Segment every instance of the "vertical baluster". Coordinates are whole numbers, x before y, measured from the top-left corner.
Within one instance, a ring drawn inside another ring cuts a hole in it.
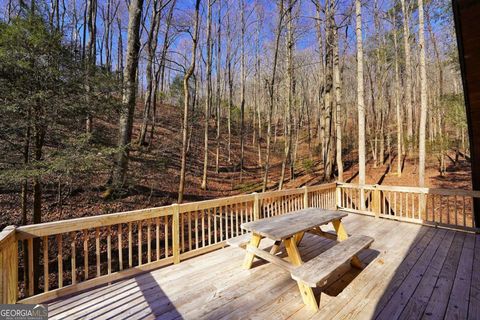
[[[117,231],[118,252],[119,269],[120,271],[123,270],[123,254],[122,235],[122,224],[118,224]]]
[[[111,274],[111,236],[111,227],[109,226],[107,226],[107,274]]]
[[[202,238],[202,247],[205,247],[206,244],[205,239],[205,210],[202,210],[201,213],[201,218]]]
[[[224,239],[223,229],[224,221],[225,219],[225,229],[227,230],[228,226],[226,224],[226,219],[223,218],[224,208],[222,205],[220,208],[219,206],[220,212],[220,220],[219,218],[220,226],[220,241],[223,241]]]
[[[245,203],[242,203],[240,206],[240,218],[239,225],[243,224],[244,222],[244,209]],[[244,234],[243,229],[239,228],[239,230],[240,234]]]
[[[217,211],[219,216],[220,212],[219,214],[219,208],[213,208],[213,222],[214,228],[213,226],[214,236],[214,243],[216,243],[218,242],[217,227]],[[221,229],[221,226],[220,227]]]
[[[439,206],[440,206],[439,211],[440,215],[439,217],[440,223],[443,223],[443,196],[441,195],[439,195],[439,203],[440,201]]]
[[[403,217],[405,215],[404,210],[403,202],[405,201],[403,201],[404,195],[406,193],[401,192],[399,193],[400,203],[400,216]]]
[[[150,263],[151,261],[151,219],[148,219],[147,222],[147,263]]]
[[[71,242],[71,266],[72,280],[72,284],[76,284],[76,234],[77,233],[73,232],[71,234],[72,241]]]
[[[99,229],[98,226],[95,230],[95,236],[96,254],[96,262],[97,276],[98,278],[101,274],[100,261],[100,240]]]
[[[169,215],[165,216],[164,235],[165,239],[164,244],[165,242],[165,257],[167,258],[169,255],[169,219]]]
[[[62,235],[60,234],[59,233],[56,237],[57,244],[58,248],[57,260],[58,264],[58,288],[62,288],[63,286],[63,250]]]
[[[458,211],[458,200],[456,195],[454,196],[455,206],[455,212],[454,210],[455,218],[454,216],[455,225],[458,225],[458,221],[457,217]]]
[[[141,266],[142,264],[142,230],[143,226],[142,225],[142,221],[140,221],[137,223],[138,235],[138,246],[137,244],[138,250],[137,249],[138,254],[138,265]]]
[[[188,223],[188,247],[191,252],[192,249],[192,231],[191,216],[191,212],[189,211],[187,215]]]
[[[180,213],[180,228],[181,246],[181,252],[184,252],[185,248],[185,217],[186,213]]]
[[[195,248],[198,249],[199,242],[198,225],[198,211],[195,211]]]
[[[212,243],[211,225],[211,209],[206,209],[207,215],[208,234],[208,244],[211,245]]]
[[[234,227],[235,229],[234,222],[234,216],[233,205],[231,205],[229,206],[230,222],[230,237],[234,237]]]
[[[238,236],[239,234],[239,207],[242,205],[238,203],[236,203],[235,206],[235,236]]]
[[[133,264],[133,245],[132,228],[132,224],[130,221],[128,224],[128,252],[129,264],[129,268],[132,268]]]
[[[416,213],[415,206],[416,200],[418,199],[418,195],[417,194],[413,193],[411,194],[412,196],[412,218],[415,218],[415,211]],[[417,195],[417,197],[415,196]],[[418,211],[419,213],[419,210]]]
[[[89,261],[88,242],[88,237],[89,237],[87,228],[86,230],[85,228],[83,231],[83,246],[84,266],[84,276],[85,280],[88,280],[89,276]],[[60,239],[61,241],[61,236]]]
[[[160,260],[160,218],[158,217],[156,217],[155,227],[155,237],[156,259],[157,261]]]
[[[34,239],[30,238],[27,240],[28,254],[28,295],[33,297],[34,293],[34,271],[33,250],[33,240]]]
[[[43,258],[44,278],[44,292],[50,291],[49,290],[49,279],[48,260],[48,238],[46,235],[43,239],[42,243],[43,245]]]
[[[466,199],[464,195],[463,198],[463,226],[466,226]]]
[[[447,224],[450,224],[450,196],[445,197],[447,198]]]

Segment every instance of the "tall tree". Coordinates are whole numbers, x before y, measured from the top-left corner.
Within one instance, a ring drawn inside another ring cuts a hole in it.
[[[150,22],[151,23],[148,35],[146,48],[147,50],[146,78],[147,86],[144,98],[144,106],[142,124],[141,126],[138,145],[144,145],[147,131],[148,122],[151,117],[151,113],[153,98],[153,93],[155,80],[154,73],[154,61],[157,47],[161,16],[162,0],[153,0],[152,12]]]
[[[420,116],[419,139],[419,186],[422,187],[425,185],[425,160],[426,152],[425,148],[426,140],[426,132],[427,110],[427,89],[426,66],[426,51],[425,47],[424,24],[424,17],[423,0],[418,0],[418,8],[419,30],[420,61],[420,87],[421,95],[420,93],[421,103]]]
[[[205,191],[207,188],[207,182],[208,160],[208,153],[209,137],[208,133],[209,129],[209,124],[210,112],[212,104],[212,47],[213,45],[211,33],[212,25],[212,1],[208,0],[207,7],[207,37],[206,42],[207,50],[206,73],[206,78],[207,94],[205,102],[204,123],[204,154],[203,173],[201,187]]]
[[[192,36],[192,46],[191,61],[190,66],[186,72],[183,80],[184,100],[184,109],[182,129],[182,155],[181,165],[180,180],[178,194],[178,204],[183,202],[185,179],[186,162],[187,158],[188,132],[188,123],[189,97],[189,83],[190,79],[194,73],[195,69],[196,61],[197,41],[198,37],[199,21],[199,14],[200,0],[196,0],[195,5],[194,30]]]
[[[245,58],[245,34],[246,30],[245,13],[245,0],[241,0],[241,91],[240,114],[240,147],[241,151],[240,160],[240,180],[241,182],[243,177],[244,159],[244,146],[245,116],[245,91],[246,81]]]
[[[292,108],[294,96],[294,73],[293,50],[294,45],[293,32],[293,17],[292,12],[295,1],[293,0],[288,0],[286,12],[287,26],[287,38],[286,42],[288,87],[287,110],[285,117],[286,124],[285,145],[284,153],[282,163],[281,175],[279,183],[279,190],[282,190],[284,181],[286,165],[291,162],[292,131]]]
[[[275,34],[275,46],[273,54],[273,59],[272,72],[271,77],[267,84],[268,88],[269,104],[267,126],[267,136],[266,149],[265,164],[263,182],[262,191],[265,192],[268,186],[269,162],[270,162],[272,126],[272,118],[275,101],[274,91],[275,87],[275,82],[277,69],[278,55],[280,40],[282,29],[284,14],[284,1],[280,0],[278,6],[278,10],[279,14]]]
[[[406,7],[405,0],[400,0],[401,4],[402,11],[403,17],[403,29],[404,33],[403,37],[404,43],[405,67],[405,97],[404,102],[406,107],[407,119],[407,127],[408,149],[409,157],[413,150],[413,118],[412,95],[412,70],[410,48],[410,42],[409,17],[408,8]]]
[[[97,11],[97,0],[88,0],[87,7],[88,16],[87,17],[87,21],[89,36],[89,40],[87,46],[87,52],[88,56],[86,62],[87,60],[87,76],[93,76],[92,72],[95,69],[91,67],[96,64],[96,39],[97,29],[96,25]],[[91,134],[93,125],[93,117],[91,113],[88,113],[86,119],[86,132]],[[90,89],[87,84],[87,91],[91,90]],[[87,99],[87,105],[89,102]]]
[[[333,15],[332,14],[333,40],[333,79],[334,83],[335,103],[335,125],[336,147],[336,160],[338,176],[337,177],[338,181],[343,181],[343,172],[342,149],[342,118],[341,95],[341,73],[340,66],[339,47],[338,26],[337,26]]]
[[[359,184],[364,186],[365,182],[365,113],[364,90],[363,56],[362,20],[361,1],[359,0],[355,0],[356,24],[357,69],[357,98],[358,120],[358,146],[359,168]],[[364,208],[364,197],[361,197],[361,208]],[[362,191],[361,195],[364,195]]]
[[[401,115],[400,102],[400,81],[398,55],[398,43],[397,36],[396,17],[396,13],[393,11],[392,16],[393,31],[394,49],[394,62],[395,66],[394,83],[395,97],[396,115],[397,137],[397,175],[401,177],[402,171],[402,158],[403,154],[402,150],[403,134],[403,128]]]
[[[133,121],[136,100],[137,82],[136,84],[140,44],[140,28],[143,6],[143,0],[131,0],[129,8],[129,19],[127,35],[126,61],[125,65],[123,86],[122,106],[120,112],[119,126],[118,145],[119,150],[117,154],[116,162],[113,174],[113,185],[116,190],[123,186],[128,167],[129,153],[132,133]]]
[[[218,7],[217,18],[217,44],[216,67],[216,156],[215,165],[216,172],[217,174],[219,171],[220,143],[220,137],[221,129],[220,131],[221,121],[221,54],[222,42],[221,38],[222,22],[222,0],[217,0]]]

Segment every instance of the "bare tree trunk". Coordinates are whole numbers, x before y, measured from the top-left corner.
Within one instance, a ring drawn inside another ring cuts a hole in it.
[[[216,173],[220,172],[219,171],[219,167],[220,145],[220,137],[221,131],[220,127],[221,123],[221,19],[222,7],[221,0],[217,0],[218,4],[217,39],[216,78],[217,76],[216,83],[217,81],[216,94],[216,106],[217,110],[216,114],[216,156],[215,165]]]
[[[117,17],[118,40],[117,41],[118,50],[117,59],[117,68],[116,68],[120,78],[120,79],[123,84],[123,71],[124,67],[123,62],[123,40],[121,26],[121,19]]]
[[[324,126],[323,149],[324,175],[324,180],[330,180],[333,173],[333,150],[334,146],[333,141],[333,132],[332,128],[333,120],[333,41],[333,30],[334,26],[333,19],[333,0],[329,0],[326,2],[325,15],[326,15],[325,32],[326,43],[325,48],[325,75],[324,114]]]
[[[194,30],[192,38],[192,52],[191,63],[189,68],[186,73],[183,81],[184,93],[184,111],[182,129],[182,154],[181,167],[179,188],[178,195],[178,203],[182,203],[184,194],[185,174],[186,166],[188,130],[188,120],[189,98],[189,81],[195,70],[196,60],[197,43],[199,24],[199,14],[200,0],[196,0],[195,5],[195,11]]]
[[[343,172],[342,149],[342,131],[341,122],[342,118],[341,97],[341,83],[340,72],[339,49],[339,43],[337,26],[333,24],[333,35],[334,41],[333,46],[333,55],[334,79],[335,101],[336,106],[335,109],[336,117],[335,115],[336,138],[336,159],[338,175],[338,181],[343,181]]]
[[[142,123],[139,136],[138,145],[144,145],[146,136],[148,123],[151,113],[154,83],[155,79],[154,74],[154,62],[157,47],[160,24],[162,1],[157,0],[153,0],[153,9],[150,21],[151,23],[147,41],[147,53],[146,76],[147,87],[144,98],[144,106]]]
[[[255,108],[254,113],[255,111],[257,115],[258,129],[257,147],[258,157],[258,166],[262,166],[261,140],[262,138],[262,123],[260,105],[259,101],[260,99],[257,89],[258,86],[260,86],[261,79],[260,76],[260,57],[259,53],[260,49],[260,36],[261,28],[263,20],[263,17],[260,12],[257,11],[257,16],[258,20],[256,29],[255,50],[255,84],[254,88],[256,95],[255,104]],[[256,126],[254,122],[254,127]]]
[[[209,120],[209,116],[211,108],[212,102],[212,77],[211,73],[212,65],[212,39],[211,35],[212,15],[212,5],[211,0],[208,0],[207,8],[207,42],[206,44],[207,48],[206,77],[207,95],[205,103],[204,122],[204,153],[203,174],[201,186],[202,191],[207,189],[207,182],[208,160],[208,140]]]
[[[241,88],[240,117],[240,147],[241,151],[240,160],[240,183],[243,179],[244,157],[244,136],[245,126],[244,121],[245,115],[245,84],[246,80],[245,59],[245,33],[246,29],[245,16],[245,0],[241,0]]]
[[[408,149],[408,153],[410,157],[413,150],[413,118],[412,95],[412,71],[410,51],[410,40],[409,21],[407,9],[405,4],[405,0],[400,0],[403,16],[404,43],[405,65],[405,76],[406,80],[405,85],[405,101],[407,116],[407,127]]]
[[[268,84],[269,98],[269,108],[267,126],[267,138],[266,149],[265,166],[263,182],[262,191],[265,192],[268,184],[268,176],[270,156],[271,132],[273,108],[274,108],[274,92],[275,80],[277,68],[278,55],[280,39],[281,35],[282,25],[284,14],[284,4],[283,0],[280,0],[278,5],[279,13],[278,22],[276,30],[275,47],[273,60],[272,75],[270,80]]]
[[[287,39],[286,43],[287,47],[287,68],[288,84],[288,88],[287,111],[285,117],[286,124],[284,157],[282,162],[281,175],[279,183],[279,190],[283,189],[283,185],[285,177],[285,171],[287,163],[291,161],[292,130],[292,111],[294,83],[293,66],[293,49],[294,45],[293,34],[293,20],[292,11],[294,3],[292,0],[288,0],[287,8],[286,12],[287,26]]]
[[[365,185],[365,114],[364,91],[363,57],[362,23],[361,2],[360,0],[355,0],[356,14],[356,32],[357,54],[357,96],[358,118],[358,142],[359,164],[359,185]],[[363,209],[365,204],[364,193],[361,191],[361,209]]]
[[[419,186],[422,187],[425,185],[425,174],[426,140],[426,131],[427,109],[427,90],[426,67],[426,51],[425,47],[424,26],[424,21],[423,0],[418,0],[419,33],[420,59],[420,76],[421,96],[420,94],[421,102],[420,118],[419,135]]]
[[[143,6],[143,0],[131,0],[129,8],[129,17],[127,47],[127,58],[124,73],[123,95],[122,100],[122,107],[120,111],[118,146],[119,150],[117,156],[113,179],[113,184],[114,188],[119,188],[123,186],[128,166],[129,151],[131,141],[133,122],[133,117],[135,108],[137,83],[136,84],[140,42],[139,32]]]
[[[232,39],[230,19],[230,6],[227,13],[227,37],[226,60],[227,64],[228,98],[227,123],[228,139],[228,162],[231,163],[231,110],[233,106],[233,85],[232,62],[233,59],[232,54]]]
[[[403,133],[401,113],[400,106],[400,91],[399,93],[400,85],[399,69],[398,58],[398,50],[397,37],[396,22],[395,13],[392,14],[393,30],[394,49],[395,71],[395,85],[395,96],[396,114],[397,136],[397,175],[400,177],[402,173],[402,151]]]
[[[87,20],[89,36],[89,41],[87,47],[87,52],[88,56],[87,61],[87,75],[92,77],[93,67],[96,61],[96,28],[97,6],[97,0],[89,0],[87,5],[88,9],[88,16]],[[93,127],[93,117],[89,111],[86,118],[86,133],[92,133]],[[87,92],[91,90],[87,83]],[[87,105],[90,105],[88,98],[88,93],[87,96]]]

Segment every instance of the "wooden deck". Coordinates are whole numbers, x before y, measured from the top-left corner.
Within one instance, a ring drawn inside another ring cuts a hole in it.
[[[414,319],[418,318],[435,319],[474,319],[480,316],[480,235],[434,228],[352,214],[344,219],[347,231],[352,234],[365,234],[376,239],[371,248],[359,256],[369,264],[366,269],[360,272],[345,266],[345,273],[325,289],[321,295],[320,310],[316,314],[304,307],[295,281],[291,279],[290,274],[275,266],[258,261],[250,271],[241,269],[244,253],[242,249],[229,247],[125,280],[53,301],[49,302],[49,315],[53,318],[84,319],[95,318],[224,319],[321,319],[334,318],[371,319]],[[334,245],[333,241],[307,234],[300,246],[300,252],[306,261]]]

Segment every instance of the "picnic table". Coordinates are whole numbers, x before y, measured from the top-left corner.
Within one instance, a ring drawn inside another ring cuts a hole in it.
[[[360,251],[370,246],[373,241],[371,237],[356,235],[349,238],[341,219],[347,216],[346,212],[316,208],[307,208],[286,214],[241,224],[241,228],[248,231],[247,237],[242,240],[234,240],[229,243],[246,248],[246,253],[243,265],[244,269],[251,269],[255,256],[267,261],[291,273],[293,279],[297,281],[304,303],[318,311],[318,305],[312,288],[325,285],[328,278],[336,269],[349,260],[354,267],[363,268],[363,264],[357,256]],[[304,264],[297,246],[303,239],[305,232],[311,233],[329,238],[335,237],[340,243]],[[269,252],[258,248],[263,238],[272,239],[274,243]],[[278,251],[282,243],[286,249],[289,261],[277,255]],[[331,234],[322,230],[321,226],[329,224],[333,224],[336,234]]]

